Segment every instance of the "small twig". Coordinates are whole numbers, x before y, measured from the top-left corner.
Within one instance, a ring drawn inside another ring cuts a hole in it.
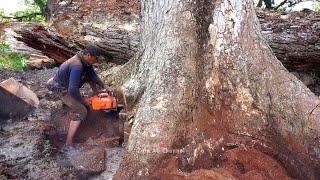
[[[309,114],[308,112],[308,122],[309,120],[309,119],[312,114],[314,110],[320,106],[320,101],[310,112]]]
[[[287,3],[287,0],[284,0],[284,1],[279,4],[279,5],[274,8],[274,10],[276,10],[282,6],[286,3]]]

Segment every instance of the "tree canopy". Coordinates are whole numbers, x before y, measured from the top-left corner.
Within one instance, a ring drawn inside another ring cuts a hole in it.
[[[0,11],[0,22],[4,22],[13,20],[20,21],[36,21],[45,22],[45,13],[47,4],[47,0],[24,0],[25,4],[27,7],[25,10],[17,11],[9,16],[5,16],[3,11],[4,10]]]
[[[266,6],[267,9],[271,9],[272,8],[272,4],[273,4],[275,3],[271,0],[259,0],[257,7],[262,7],[263,3],[264,2]]]

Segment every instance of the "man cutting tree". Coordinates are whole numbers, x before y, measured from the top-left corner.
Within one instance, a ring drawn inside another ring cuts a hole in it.
[[[81,121],[85,119],[87,115],[87,109],[89,106],[88,102],[83,98],[81,97],[79,89],[85,82],[89,82],[90,85],[94,93],[97,94],[97,85],[105,89],[109,89],[109,87],[103,83],[101,79],[97,75],[94,70],[92,64],[96,63],[98,56],[100,56],[100,51],[95,46],[89,45],[85,47],[85,49],[66,61],[60,66],[58,70],[51,79],[49,79],[47,83],[48,89],[52,91],[60,97],[64,104],[65,104],[70,108],[69,111],[70,123],[67,136],[66,145],[72,145],[74,136],[76,132],[80,125]]]

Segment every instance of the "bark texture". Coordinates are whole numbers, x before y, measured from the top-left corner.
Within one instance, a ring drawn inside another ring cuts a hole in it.
[[[289,178],[289,176],[299,178],[316,179],[320,178],[320,118],[319,99],[278,61],[260,32],[260,28],[251,0],[216,0],[169,1],[141,0],[142,17],[140,49],[133,75],[125,85],[126,93],[136,97],[134,122],[130,136],[126,154],[117,173],[116,179],[124,179],[166,176],[195,179],[203,177],[230,178]],[[253,161],[268,161],[258,153],[267,154],[269,159],[275,158],[286,170],[282,174],[272,173],[272,169],[265,169],[264,173],[258,168],[253,171],[261,173],[253,175],[243,161],[238,159],[246,170],[239,174],[220,168],[227,167],[228,160],[220,158],[224,156],[230,158],[230,154],[241,151],[254,153],[260,158]],[[164,153],[162,149],[171,150],[183,150],[178,152]]]
[[[111,0],[107,1],[103,0],[90,0],[89,2],[84,0],[48,0],[48,14],[47,16],[49,21],[53,26],[57,28],[61,27],[63,29],[58,29],[65,33],[63,34],[68,34],[72,35],[74,30],[72,26],[66,27],[67,24],[76,24],[80,22],[94,22],[105,21],[107,17],[111,17],[109,16],[115,17],[135,15],[139,14],[139,0]]]
[[[138,31],[138,23],[139,1],[135,0],[92,0],[88,1],[80,0],[65,1],[49,0],[47,4],[50,4],[49,21],[50,26],[55,28],[61,35],[75,41],[80,41],[80,44],[94,43],[102,49],[104,53],[103,55],[110,61],[119,64],[123,64],[129,60],[137,50],[137,46],[139,42]]]
[[[286,68],[293,69],[299,68],[310,69],[314,68],[318,69],[320,52],[320,40],[319,36],[320,30],[320,14],[309,10],[305,10],[301,12],[293,12],[288,14],[283,12],[271,11],[256,9],[257,15],[259,19],[261,26],[263,36],[267,41],[270,46],[278,59],[283,63]]]
[[[115,59],[126,58],[122,61],[127,61],[133,57],[133,52],[137,51],[137,46],[139,39],[139,30],[138,26],[134,25],[134,30],[129,31],[125,29],[114,31],[105,27],[117,27],[118,25],[114,24],[112,19],[119,21],[121,26],[126,25],[132,26],[136,21],[139,22],[138,16],[140,15],[140,0],[112,0],[108,1],[98,0],[92,0],[89,2],[82,0],[65,1],[49,0],[51,12],[49,10],[51,26],[56,28],[58,32],[64,36],[69,37],[75,36],[75,39],[97,39],[102,48],[110,51],[115,50],[109,54],[109,57],[115,56]],[[307,11],[301,12],[295,12],[288,14],[281,12],[270,11],[257,8],[256,10],[262,27],[263,35],[267,40],[279,60],[284,63],[285,67],[290,68],[297,68],[302,66],[310,68],[319,65],[319,45],[320,43],[318,34],[320,34],[319,13]],[[92,24],[94,28],[82,28],[82,23]],[[84,32],[90,35],[91,38],[86,38]],[[118,43],[122,38],[123,48]],[[98,30],[104,33],[97,33]],[[81,32],[82,36],[78,37]],[[108,38],[109,36],[115,38]]]
[[[97,46],[102,50],[102,54],[111,62],[118,64],[122,64],[126,62],[131,58],[137,50],[139,39],[135,32],[128,31],[122,28],[114,27],[109,27],[103,30],[89,26],[83,26],[81,29],[82,33],[72,37],[67,37],[62,35],[53,29],[49,29],[41,25],[30,23],[32,24],[16,26],[13,30],[17,33],[16,40],[24,42],[28,46],[41,51],[44,54],[49,57],[56,60],[57,62],[62,63],[66,60],[74,55],[78,51],[82,49],[86,45],[84,44],[93,43]]]
[[[104,55],[113,62],[121,64],[130,60],[138,49],[140,27],[139,29],[140,20],[138,18],[138,1],[131,1],[125,5],[117,4],[113,2],[104,2],[105,9],[98,7],[100,0],[96,0],[89,4],[93,7],[90,10],[86,2],[81,1],[65,3],[60,4],[52,1],[50,15],[51,27],[55,28],[56,32],[43,32],[44,28],[41,28],[37,25],[19,29],[18,33],[21,33],[22,41],[24,41],[32,47],[45,51],[41,46],[48,46],[61,37],[66,43],[55,46],[60,50],[53,56],[63,56],[56,60],[67,59],[69,55],[65,56],[65,52],[58,55],[60,51],[64,52],[64,49],[68,49],[73,52],[77,52],[78,48],[71,48],[70,44],[78,44],[95,43],[104,50]],[[263,36],[271,47],[277,58],[290,70],[301,68],[305,70],[318,69],[320,50],[320,40],[318,35],[320,32],[319,13],[308,11],[289,13],[279,12],[257,9],[256,10],[260,22]],[[27,42],[37,38],[37,43]],[[43,34],[42,37],[33,32]],[[93,17],[87,14],[95,14]]]
[[[53,67],[55,65],[55,61],[53,59],[49,58],[42,53],[42,52],[36,49],[32,48],[28,46],[24,43],[20,41],[19,41],[15,38],[20,35],[14,32],[14,29],[19,28],[24,25],[20,23],[4,23],[0,25],[0,41],[3,42],[7,43],[10,47],[12,52],[17,53],[23,54],[29,57],[30,57],[26,62],[28,69],[35,69],[35,68],[39,69],[44,67],[49,68]]]
[[[43,26],[39,24],[35,24],[31,23],[32,24],[22,25],[14,27],[14,31],[17,33],[16,40],[24,42],[28,46],[41,51],[45,55],[61,63],[73,56],[77,51],[81,49],[81,45],[71,40],[66,39],[62,36],[54,31],[51,31]]]

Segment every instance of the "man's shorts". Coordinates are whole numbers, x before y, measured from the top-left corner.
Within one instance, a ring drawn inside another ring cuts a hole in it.
[[[47,84],[47,88],[60,98],[64,104],[68,106],[68,113],[67,117],[74,121],[81,121],[86,119],[87,113],[87,108],[81,103],[75,99],[71,96],[69,94],[65,88],[59,87],[57,83],[52,78],[48,80]]]

